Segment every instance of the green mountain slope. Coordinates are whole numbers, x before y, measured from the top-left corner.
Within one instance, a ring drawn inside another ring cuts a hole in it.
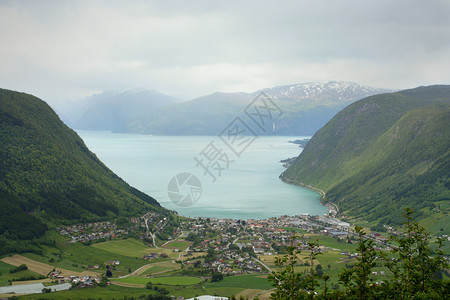
[[[381,222],[395,224],[401,214],[401,207],[412,206],[424,212],[433,212],[438,204],[447,203],[450,198],[448,174],[449,162],[450,131],[448,129],[450,122],[450,86],[429,86],[393,93],[372,96],[352,104],[338,114],[312,138],[294,164],[281,175],[282,179],[306,185],[311,185],[326,192],[325,200],[335,203],[345,212],[354,216],[363,216],[370,220],[377,220]]]
[[[62,123],[58,117],[45,102],[33,96],[23,93],[0,89],[0,207],[0,244],[6,240],[29,240],[41,237],[47,228],[47,224],[64,224],[83,221],[110,219],[120,216],[132,216],[151,210],[162,210],[157,201],[133,188],[123,181],[105,166],[98,159],[85,145],[75,132]]]

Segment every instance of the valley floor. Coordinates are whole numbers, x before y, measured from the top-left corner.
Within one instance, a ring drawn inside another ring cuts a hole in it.
[[[168,241],[148,239],[148,231],[141,238],[122,236],[96,240],[87,238],[94,236],[96,225],[76,225],[82,232],[64,228],[48,233],[55,241],[55,246],[45,246],[42,254],[27,253],[3,257],[0,263],[0,285],[30,284],[22,279],[47,277],[39,283],[48,288],[57,288],[56,284],[69,283],[74,287],[70,290],[47,293],[45,299],[60,298],[83,299],[95,295],[95,298],[109,299],[132,296],[138,298],[144,295],[170,295],[187,298],[208,294],[226,297],[236,297],[268,299],[273,289],[273,283],[269,281],[267,275],[282,269],[276,262],[276,258],[284,253],[290,244],[297,245],[299,262],[295,267],[296,272],[308,272],[311,268],[308,258],[307,242],[318,242],[321,254],[314,263],[314,269],[319,273],[329,275],[328,288],[335,289],[342,289],[338,281],[338,275],[346,268],[354,264],[358,256],[356,238],[349,224],[333,217],[301,215],[292,217],[286,216],[265,220],[199,219],[185,219],[175,231],[176,235]],[[387,242],[386,234],[370,233],[366,236],[373,240],[378,250],[387,251],[393,247]],[[371,277],[376,282],[380,282],[388,278],[390,274],[385,267],[374,267]],[[24,265],[28,266],[26,270],[7,274],[13,266]],[[106,272],[111,272],[110,277],[105,277]],[[324,284],[320,279],[320,290]],[[25,299],[35,297],[23,295]]]

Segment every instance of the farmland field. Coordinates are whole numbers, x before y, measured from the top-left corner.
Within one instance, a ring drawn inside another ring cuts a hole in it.
[[[272,286],[268,279],[259,277],[261,275],[242,275],[238,276],[224,277],[223,281],[215,282],[208,282],[205,286],[209,288],[218,287],[237,287],[239,288],[250,289],[267,290],[272,288]]]
[[[144,255],[150,253],[148,252],[153,252],[153,248],[148,247],[141,241],[132,238],[124,240],[116,240],[103,242],[101,243],[93,244],[92,247],[103,250],[122,255],[132,257],[136,257],[140,258]]]
[[[21,255],[16,254],[10,257],[6,257],[1,260],[4,262],[16,266],[18,266],[22,264],[26,264],[29,270],[45,276],[54,268],[52,265],[47,264],[35,261]],[[99,273],[90,271],[78,272],[58,268],[63,275],[67,275],[84,276],[84,275],[95,276],[99,275]]]
[[[30,270],[25,270],[13,273],[9,273],[10,269],[14,268],[14,266],[6,263],[2,261],[0,261],[0,286],[5,286],[9,285],[9,280],[14,280],[26,277],[31,277],[38,278],[43,275],[37,273]],[[18,281],[21,283],[25,283],[25,281]],[[13,286],[16,282],[12,282]],[[42,279],[45,280],[50,280],[48,279]],[[33,281],[36,282],[38,281]]]
[[[169,261],[170,262],[163,262],[152,264],[144,268],[137,273],[137,275],[141,275],[154,274],[159,274],[178,269],[180,268],[180,264],[175,264]]]
[[[268,266],[274,266],[275,264],[275,258],[277,257],[281,257],[284,255],[258,255],[258,259]],[[307,259],[308,255],[305,251],[304,253],[297,254],[297,256],[300,260],[304,261]]]
[[[171,276],[169,277],[157,277],[153,278],[133,277],[128,277],[120,279],[114,280],[117,281],[126,283],[137,284],[147,284],[145,283],[150,282],[153,284],[176,285],[191,285],[196,284],[202,282],[202,279],[197,277],[183,276]]]
[[[176,248],[182,250],[186,249],[186,248],[192,244],[192,242],[186,241],[174,241],[169,243],[168,243],[163,247],[170,248]]]
[[[66,238],[54,231],[49,231],[46,235],[47,238],[54,239],[56,243],[55,247],[44,246],[42,256],[34,253],[24,253],[23,255],[29,259],[53,266],[59,269],[63,269],[75,271],[80,273],[85,271],[89,265],[94,265],[98,264],[100,268],[94,272],[104,273],[106,271],[104,262],[116,259],[120,261],[120,265],[115,268],[114,276],[119,276],[128,274],[128,269],[135,270],[149,262],[141,258],[130,257],[94,247],[93,245],[84,245],[80,243],[68,243]],[[128,244],[135,248],[134,243]],[[141,247],[146,247],[143,243]],[[64,249],[63,253],[60,249]],[[159,261],[164,260],[158,258]]]

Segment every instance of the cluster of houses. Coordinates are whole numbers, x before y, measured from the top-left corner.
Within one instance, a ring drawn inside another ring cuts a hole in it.
[[[67,235],[71,239],[69,243],[74,243],[79,242],[84,243],[101,239],[106,239],[113,238],[121,236],[128,236],[128,231],[123,229],[117,229],[117,226],[108,221],[109,222],[101,222],[82,224],[75,225],[71,226],[61,227],[57,227],[56,229],[60,234]]]
[[[76,285],[81,288],[88,287],[92,287],[96,284],[100,283],[100,279],[96,277],[86,276],[79,277],[77,276],[66,276],[62,275],[59,271],[52,271],[49,276],[52,278],[56,280],[60,283],[70,283],[74,285]]]
[[[165,218],[161,218],[160,214],[153,212],[148,212],[142,216],[131,218],[130,222],[134,225],[123,228],[118,228],[116,224],[108,221],[104,222],[98,222],[61,227],[57,227],[56,230],[61,234],[68,236],[70,239],[70,243],[82,242],[81,243],[91,242],[102,239],[107,239],[119,237],[126,237],[130,235],[130,231],[146,229],[147,224],[156,224],[150,229],[154,232],[161,231],[167,223]],[[178,234],[180,230],[179,228],[174,234]],[[146,233],[142,238],[149,237]]]
[[[255,262],[248,253],[241,253],[231,249],[229,250],[225,250],[216,255],[215,260],[208,262],[203,262],[202,267],[213,271],[218,272],[229,275],[234,275],[249,274],[260,273],[263,271],[260,265]],[[186,266],[194,265],[194,262],[188,260],[182,263]]]
[[[149,260],[155,259],[158,258],[166,258],[169,256],[164,252],[160,253],[150,253],[143,256],[144,259]]]
[[[108,261],[106,261],[103,263],[107,266],[115,266],[120,265],[120,261],[116,259]]]
[[[336,218],[324,216],[311,216],[308,214],[293,216],[284,216],[262,220],[249,220],[245,221],[230,219],[208,219],[206,223],[204,219],[192,220],[185,228],[199,235],[204,239],[202,242],[191,247],[192,251],[206,251],[210,248],[216,249],[222,251],[228,250],[229,244],[236,244],[239,248],[246,247],[251,247],[256,255],[270,255],[276,253],[272,245],[285,246],[292,242],[293,232],[287,232],[284,228],[297,228],[302,229],[308,232],[314,232],[332,236],[338,239],[345,239],[352,232],[350,224],[342,221]],[[201,234],[212,230],[219,233],[220,236],[209,240],[207,236]]]

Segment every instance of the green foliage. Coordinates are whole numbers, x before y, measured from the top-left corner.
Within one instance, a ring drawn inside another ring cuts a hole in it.
[[[18,266],[10,269],[9,272],[10,273],[14,273],[25,270],[28,270],[28,268],[26,264],[22,264]]]
[[[340,112],[325,126],[314,135],[295,163],[280,176],[289,182],[313,186],[327,192],[324,201],[330,201],[337,204],[341,210],[353,216],[363,217],[370,221],[375,220],[383,224],[400,224],[402,207],[414,207],[419,214],[426,208],[434,208],[437,201],[448,201],[450,197],[448,174],[450,166],[450,149],[448,143],[450,136],[448,125],[450,121],[450,86],[429,86],[387,94],[372,96],[352,104]],[[450,221],[447,216],[439,220],[442,224]]]
[[[393,274],[393,279],[391,283],[391,289],[399,293],[400,298],[409,298],[415,295],[420,294],[425,295],[431,292],[442,292],[442,279],[435,276],[436,274],[448,268],[448,264],[441,249],[444,241],[438,237],[438,247],[433,256],[430,245],[429,234],[416,222],[412,218],[413,210],[407,208],[405,214],[407,219],[405,235],[391,237],[399,246],[393,249],[394,258],[386,257],[386,265]]]
[[[387,229],[381,224],[379,223],[375,225],[370,228],[372,231],[381,232],[387,232]]]
[[[252,289],[267,290],[272,287],[266,278],[263,278],[259,275],[239,275],[235,276],[225,276],[222,281],[216,282],[208,282],[204,285],[209,289],[216,288],[224,288],[229,287],[247,289]]]
[[[295,272],[295,266],[299,264],[298,254],[302,251],[297,250],[294,244],[290,245],[287,250],[288,253],[280,257],[276,257],[275,261],[275,265],[282,268],[279,272],[273,272],[268,277],[275,287],[275,291],[271,295],[272,299],[303,299],[309,295],[313,295],[318,284],[316,278],[317,274],[314,267],[314,260],[316,260],[316,256],[320,254],[318,243],[309,242],[307,247],[309,259],[310,271],[305,271],[302,273]]]
[[[112,271],[108,268],[105,275],[107,276],[105,277],[112,277],[113,276]]]
[[[26,241],[35,241],[47,231],[47,224],[65,224],[112,219],[118,217],[130,217],[152,210],[162,210],[159,204],[152,198],[131,187],[112,172],[89,150],[75,132],[65,125],[45,102],[28,94],[0,89],[0,207],[0,254],[29,251],[39,244]]]
[[[377,253],[374,249],[374,244],[372,240],[363,238],[366,234],[361,227],[357,226],[356,225],[355,230],[358,235],[358,246],[357,250],[360,255],[357,257],[357,261],[351,269],[344,270],[339,276],[340,280],[346,288],[349,295],[355,294],[360,299],[365,299],[374,297],[373,296],[368,286],[374,282],[370,277],[372,270],[376,265]]]
[[[216,272],[212,275],[211,282],[217,282],[223,280],[224,277],[223,276],[221,273]]]
[[[25,275],[18,277],[16,277],[12,278],[12,281],[27,281],[43,279],[47,278],[48,277],[38,274],[34,275]]]
[[[339,275],[339,280],[345,286],[345,291],[340,291],[337,284],[332,284],[332,291],[328,289],[327,282],[331,277],[324,272],[322,278],[324,282],[324,288],[318,298],[325,299],[448,299],[450,282],[435,274],[440,274],[449,267],[442,250],[443,239],[437,239],[438,248],[432,251],[428,234],[412,217],[413,210],[406,209],[406,232],[392,239],[399,245],[388,254],[374,250],[374,242],[367,238],[365,233],[361,227],[356,226],[355,230],[358,236],[358,256],[355,263],[350,267],[342,271]],[[288,254],[278,258],[275,264],[283,268],[278,272],[274,272],[268,277],[275,287],[275,291],[272,295],[272,299],[304,299],[313,297],[315,285],[310,282],[316,277],[311,267],[311,274],[295,272],[294,268],[298,264],[297,251],[291,246]],[[373,269],[383,263],[393,274],[386,278],[383,283],[376,283],[372,275]],[[314,254],[310,253],[310,259],[314,258]],[[314,249],[313,245],[309,245],[309,249]],[[317,271],[322,268],[316,268]]]
[[[163,287],[153,286],[153,290],[161,294],[161,295],[165,295],[169,294],[169,291],[165,288]]]
[[[100,283],[97,285],[100,287],[106,287],[109,280],[107,276],[103,275],[102,277],[101,275]]]

